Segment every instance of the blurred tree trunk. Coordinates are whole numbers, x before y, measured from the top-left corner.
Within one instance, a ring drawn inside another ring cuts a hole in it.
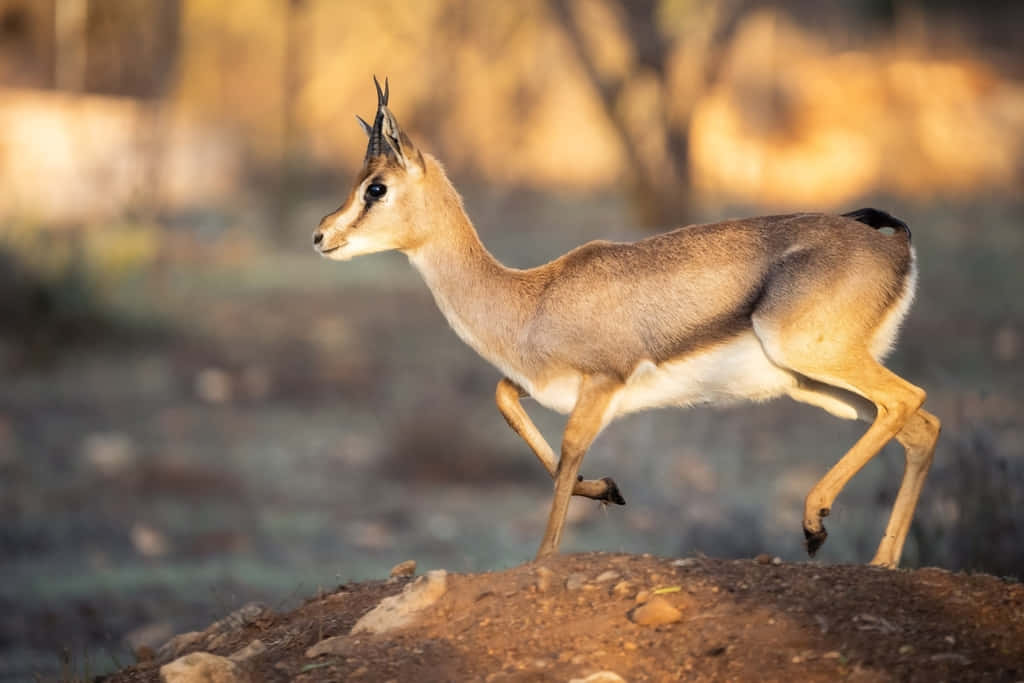
[[[619,138],[626,156],[629,192],[638,220],[645,226],[679,225],[690,221],[694,213],[692,183],[689,160],[689,133],[691,112],[698,98],[718,82],[725,55],[741,20],[750,6],[749,0],[723,0],[711,14],[712,19],[699,82],[690,95],[682,120],[674,121],[669,106],[672,94],[669,81],[670,60],[675,45],[658,24],[659,0],[628,0],[614,5],[623,33],[629,40],[633,55],[631,70],[616,77],[601,73],[595,54],[588,44],[572,0],[549,0],[550,6],[603,106],[606,116]],[[628,121],[622,99],[630,81],[652,77],[658,85],[657,131],[648,127],[640,131]],[[642,153],[641,141],[650,134],[664,140],[665,154],[656,160]]]
[[[58,89],[74,92],[84,91],[86,70],[87,42],[87,28],[88,0],[57,0],[54,11],[55,84]]]

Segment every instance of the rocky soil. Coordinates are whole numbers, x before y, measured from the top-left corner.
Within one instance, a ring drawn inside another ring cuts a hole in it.
[[[179,635],[156,651],[140,650],[138,664],[107,677],[109,682],[266,681],[632,681],[1020,681],[1024,680],[1024,585],[1012,580],[933,569],[891,571],[863,566],[822,566],[812,563],[787,564],[769,556],[729,561],[700,557],[679,559],[619,554],[595,553],[563,556],[502,571],[474,574],[449,574],[439,570],[415,578],[412,562],[395,568],[389,580],[342,585],[288,613],[277,614],[259,605],[249,605],[199,632]]]

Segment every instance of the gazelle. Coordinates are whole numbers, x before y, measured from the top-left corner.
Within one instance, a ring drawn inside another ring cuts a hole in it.
[[[917,272],[907,224],[883,212],[869,208],[841,216],[798,214],[760,217],[684,227],[633,243],[590,242],[542,266],[521,271],[503,266],[485,249],[439,161],[415,148],[387,107],[389,95],[376,81],[379,104],[373,126],[359,119],[369,139],[364,165],[344,205],[322,219],[312,239],[317,252],[336,261],[385,250],[401,250],[421,274],[445,317],[458,336],[504,374],[496,389],[497,406],[512,429],[523,438],[554,480],[554,495],[538,558],[558,551],[571,495],[624,504],[613,479],[585,480],[577,476],[584,454],[603,428],[620,415],[660,406],[761,401],[785,395],[843,418],[867,421],[871,427],[806,496],[803,525],[807,550],[812,556],[827,537],[822,521],[845,484],[894,436],[906,449],[905,471],[885,533],[871,564],[897,567],[940,429],[940,420],[922,408],[926,393],[880,365],[914,297]],[[568,416],[559,460],[519,403],[524,395]]]

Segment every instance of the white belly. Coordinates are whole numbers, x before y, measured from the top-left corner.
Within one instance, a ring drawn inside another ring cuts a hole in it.
[[[796,376],[772,363],[765,354],[760,343],[752,332],[747,332],[730,341],[708,350],[657,365],[649,361],[641,362],[628,379],[615,403],[615,416],[657,407],[705,404],[726,404],[744,401],[762,401],[785,394],[798,385]],[[579,375],[573,374],[556,378],[541,386],[534,386],[527,382],[519,382],[538,402],[548,408],[564,414],[570,413],[576,403],[581,379]]]

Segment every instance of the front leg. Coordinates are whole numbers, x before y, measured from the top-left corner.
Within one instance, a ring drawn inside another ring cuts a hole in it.
[[[602,376],[585,376],[581,383],[576,405],[568,420],[562,444],[562,454],[556,471],[553,501],[544,536],[537,555],[539,559],[557,552],[564,526],[570,498],[574,491],[578,471],[586,452],[596,437],[613,416],[615,398],[622,385],[616,380]]]
[[[508,378],[504,378],[497,384],[496,395],[496,403],[501,413],[509,425],[528,445],[553,479],[556,475],[557,462],[553,451],[521,405],[520,398],[524,395],[522,389]],[[585,480],[578,476],[572,494],[604,502],[625,505],[625,501],[615,481],[607,477],[596,480]]]

